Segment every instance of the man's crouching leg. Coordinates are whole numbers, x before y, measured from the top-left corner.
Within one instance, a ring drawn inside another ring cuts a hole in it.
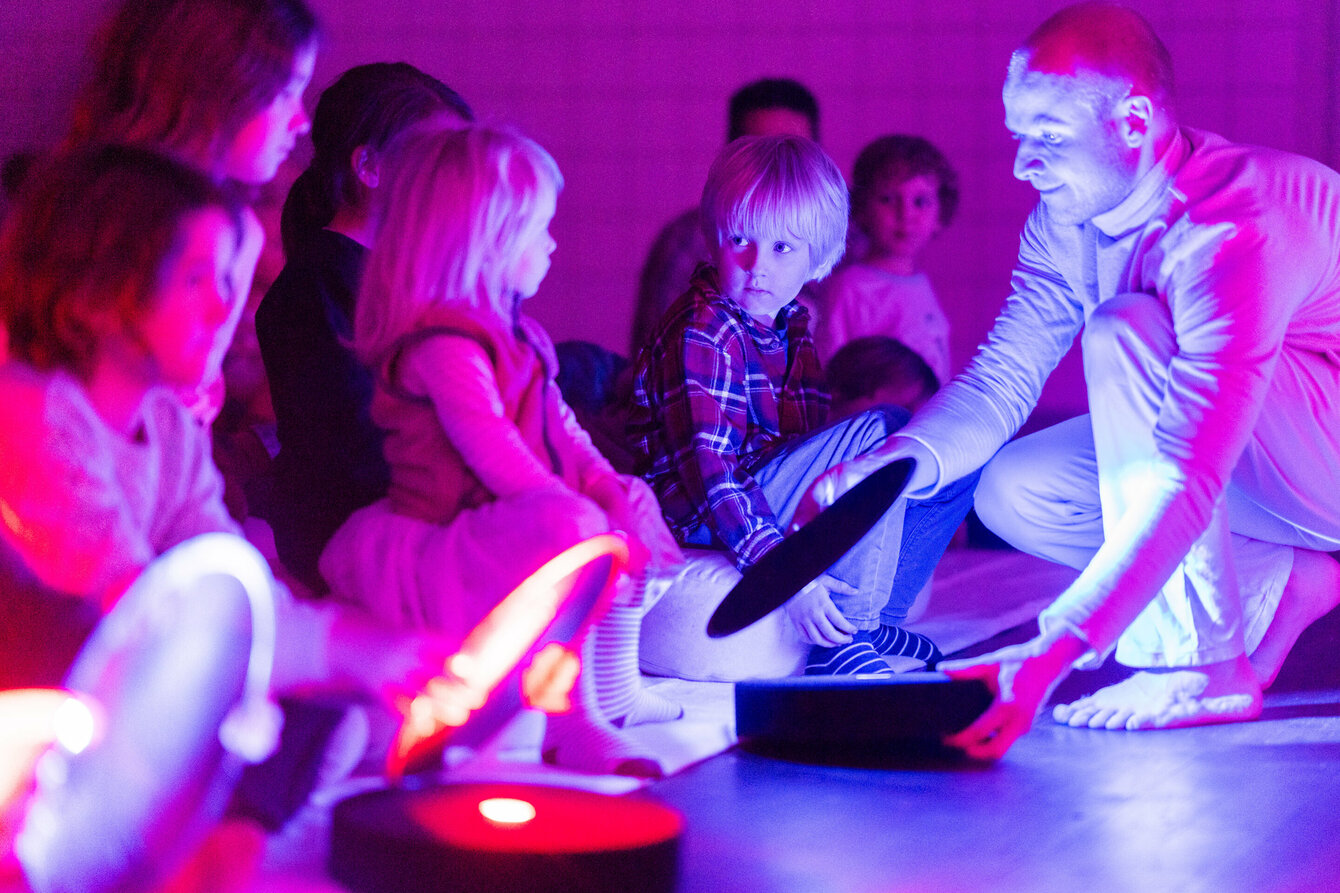
[[[1274,616],[1261,641],[1249,656],[1250,663],[1262,688],[1269,688],[1275,680],[1286,658],[1302,631],[1340,604],[1340,564],[1328,553],[1295,548],[1292,568]]]

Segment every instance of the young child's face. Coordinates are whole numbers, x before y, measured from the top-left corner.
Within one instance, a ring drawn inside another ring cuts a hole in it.
[[[303,104],[303,94],[312,78],[316,54],[315,45],[301,50],[296,54],[290,80],[272,101],[244,124],[232,140],[225,153],[222,174],[229,179],[248,184],[266,183],[275,177],[280,166],[292,150],[298,137],[310,130],[310,120]]]
[[[903,260],[912,268],[923,250],[940,228],[940,208],[937,179],[927,173],[905,178],[891,175],[876,180],[874,188],[861,207],[858,222],[870,241],[871,258]]]
[[[556,242],[548,231],[555,211],[555,201],[551,196],[541,214],[542,225],[537,224],[533,234],[522,250],[516,266],[511,275],[509,285],[516,294],[523,299],[533,297],[550,268],[550,257],[556,248]]]
[[[182,221],[179,238],[180,250],[166,261],[161,271],[152,306],[141,321],[138,334],[155,383],[178,388],[194,387],[201,382],[208,366],[216,332],[228,319],[232,304],[228,276],[237,239],[237,231],[231,219],[222,209],[210,208],[191,214]]]
[[[716,256],[722,295],[731,299],[764,324],[772,326],[778,312],[798,296],[803,286],[812,278],[813,268],[808,244],[787,232],[732,233],[722,240]]]

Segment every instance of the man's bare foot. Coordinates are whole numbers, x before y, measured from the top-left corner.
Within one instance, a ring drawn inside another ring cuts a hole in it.
[[[1252,720],[1260,714],[1262,703],[1261,688],[1247,657],[1197,667],[1143,671],[1070,704],[1058,705],[1052,710],[1056,722],[1075,727],[1136,730],[1141,729],[1165,729],[1208,724]]]
[[[1275,680],[1286,658],[1301,632],[1340,603],[1340,563],[1326,553],[1295,548],[1293,566],[1274,617],[1261,642],[1248,658],[1263,690],[1269,688]]]

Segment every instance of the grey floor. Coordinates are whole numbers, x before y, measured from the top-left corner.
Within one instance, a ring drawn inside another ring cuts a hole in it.
[[[873,769],[806,765],[733,750],[652,787],[652,795],[681,811],[687,821],[681,856],[681,890],[816,893],[1004,891],[1179,891],[1340,891],[1340,612],[1334,612],[1305,632],[1266,699],[1264,714],[1257,722],[1182,730],[1132,733],[1069,729],[1043,719],[996,765],[925,764]],[[1064,700],[1123,674],[1111,665],[1090,673],[1073,673],[1055,696]],[[1020,627],[984,647],[1025,636],[1031,631]]]

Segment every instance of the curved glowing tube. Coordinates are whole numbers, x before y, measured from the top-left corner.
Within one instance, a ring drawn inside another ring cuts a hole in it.
[[[404,720],[388,760],[388,772],[393,779],[402,775],[414,749],[427,739],[446,734],[465,725],[487,702],[500,683],[515,669],[570,603],[575,606],[584,586],[563,587],[563,581],[603,559],[610,559],[609,573],[600,582],[601,597],[585,610],[586,615],[594,613],[628,560],[627,542],[619,534],[601,534],[576,544],[544,564],[503,599],[468,635],[458,651],[445,662],[444,673],[430,681],[404,708]]]

